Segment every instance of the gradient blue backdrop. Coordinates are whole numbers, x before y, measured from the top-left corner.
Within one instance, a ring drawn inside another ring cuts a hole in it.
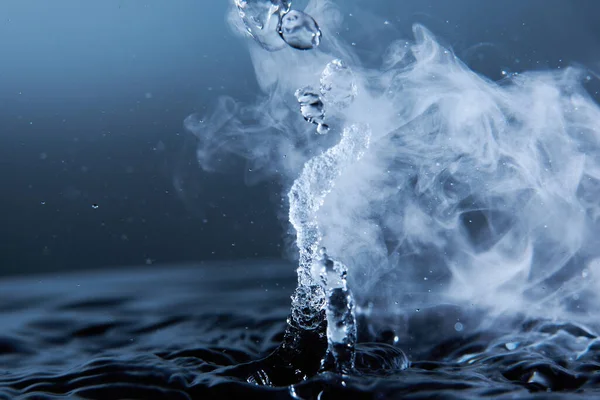
[[[257,89],[244,41],[232,35],[225,23],[227,0],[1,0],[0,13],[0,274],[41,272],[155,263],[170,263],[218,259],[278,257],[283,253],[285,224],[277,219],[278,209],[285,206],[278,197],[279,186],[271,182],[249,188],[243,184],[243,163],[237,163],[226,175],[204,175],[194,161],[194,140],[182,130],[182,120],[191,113],[209,108],[217,95],[228,94],[239,100],[252,99]],[[365,63],[377,63],[386,44],[397,38],[409,38],[412,23],[423,22],[473,68],[493,78],[501,78],[501,71],[564,67],[577,62],[596,70],[600,59],[600,3],[596,0],[507,0],[503,1],[461,0],[339,0],[346,17],[341,36],[354,43]],[[598,82],[593,78],[588,87],[594,95]]]

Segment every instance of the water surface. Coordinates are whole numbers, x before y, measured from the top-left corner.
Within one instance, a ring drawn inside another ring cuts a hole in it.
[[[201,267],[163,266],[159,269],[129,269],[111,273],[101,272],[5,279],[0,285],[0,399],[43,399],[66,398],[99,399],[198,399],[210,398],[319,399],[351,397],[360,399],[427,398],[573,398],[599,395],[600,346],[594,332],[576,324],[514,318],[493,329],[477,328],[477,313],[450,304],[400,315],[372,318],[380,322],[367,324],[360,316],[358,358],[361,370],[345,376],[326,371],[294,386],[278,387],[255,386],[229,374],[230,368],[269,355],[281,342],[289,307],[289,298],[296,284],[293,266],[284,262],[267,261],[208,264]],[[393,347],[409,355],[411,366],[406,371],[393,364]]]

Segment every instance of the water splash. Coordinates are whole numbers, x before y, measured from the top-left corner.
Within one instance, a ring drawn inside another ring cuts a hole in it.
[[[334,364],[333,370],[343,373],[348,373],[354,371],[356,358],[355,349],[357,337],[355,306],[353,296],[347,284],[347,267],[340,262],[329,257],[326,253],[326,248],[321,248],[319,255],[319,260],[321,267],[321,276],[326,289],[326,307],[327,327],[328,353],[323,360],[324,368],[329,362]]]
[[[326,365],[328,356],[332,358],[336,371],[347,372],[354,369],[356,333],[356,322],[353,296],[347,285],[347,269],[345,265],[329,257],[321,246],[322,235],[319,229],[318,212],[337,180],[350,165],[360,160],[369,147],[371,138],[371,130],[368,125],[357,123],[344,129],[339,143],[322,154],[313,158],[306,163],[300,176],[294,183],[288,195],[290,205],[289,220],[296,231],[296,241],[300,254],[298,273],[298,287],[292,301],[292,317],[302,329],[314,329],[324,307],[326,311],[328,348],[328,353],[322,361]],[[320,111],[319,120],[308,118],[304,108],[302,113],[305,119],[322,126],[323,113],[321,100],[306,87],[295,92],[298,100]],[[342,70],[347,75],[347,70],[340,69],[334,70],[328,65],[323,72],[321,80],[336,81],[336,73]],[[341,66],[341,62],[337,61],[334,65]],[[334,96],[339,88],[335,87]],[[328,90],[334,89],[332,84]]]
[[[368,148],[370,143],[371,131],[368,125],[356,123],[344,129],[339,143],[306,163],[300,176],[294,183],[288,195],[290,205],[289,220],[296,231],[296,241],[299,251],[298,284],[292,305],[292,317],[302,329],[314,329],[318,316],[324,308],[327,302],[321,274],[321,265],[318,252],[321,246],[322,236],[320,231],[317,213],[325,201],[326,196],[331,192],[338,177],[342,175],[349,165],[359,160]]]
[[[380,67],[363,67],[353,49],[331,33],[339,31],[343,15],[330,0],[311,0],[305,11],[316,18],[324,32],[320,46],[310,52],[291,50],[267,54],[255,46],[249,49],[263,94],[255,106],[226,110],[208,121],[225,121],[218,131],[193,130],[202,140],[199,155],[201,165],[209,165],[228,151],[246,157],[249,163],[261,166],[264,178],[280,177],[286,186],[296,179],[289,193],[291,223],[297,231],[299,286],[293,298],[291,321],[307,331],[321,329],[328,302],[328,288],[319,279],[318,247],[325,246],[338,262],[348,266],[348,285],[360,310],[379,310],[396,315],[445,303],[464,304],[481,313],[480,323],[493,323],[503,313],[597,321],[600,254],[600,205],[600,109],[581,84],[589,73],[579,68],[518,73],[495,82],[472,71],[420,24],[413,27],[414,40],[399,39],[389,46]],[[297,101],[289,101],[297,87],[319,87],[323,108],[315,116],[327,114],[330,135],[315,136],[297,116]],[[352,140],[363,140],[362,127],[368,130],[369,143],[358,162]],[[352,71],[335,64],[334,59],[345,59]],[[323,70],[349,77],[332,80]],[[250,129],[240,120],[250,115],[253,124]],[[452,321],[452,332],[467,328]],[[337,137],[342,129],[340,143],[326,150]]]

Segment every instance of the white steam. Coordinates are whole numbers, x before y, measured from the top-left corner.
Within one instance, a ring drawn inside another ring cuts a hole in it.
[[[328,252],[349,267],[349,283],[359,303],[378,302],[397,307],[422,307],[443,301],[464,302],[503,311],[516,311],[546,315],[597,313],[600,275],[600,109],[581,87],[582,73],[577,69],[524,73],[495,83],[473,72],[448,49],[442,48],[423,26],[414,26],[414,42],[399,41],[391,46],[378,70],[363,69],[349,46],[337,42],[334,32],[342,17],[330,1],[312,0],[306,10],[319,24],[323,34],[321,47],[307,52],[288,48],[270,53],[248,39],[252,61],[261,90],[256,105],[241,105],[229,98],[220,99],[214,113],[202,120],[190,115],[184,125],[198,137],[198,162],[207,170],[218,168],[218,160],[231,153],[243,156],[266,176],[279,175],[290,188],[307,160],[335,144],[344,125],[365,123],[371,128],[371,146],[360,160],[347,167],[318,211],[318,221]],[[307,85],[318,87],[322,70],[334,59],[340,59],[353,70],[358,92],[351,106],[343,110],[326,110],[326,123],[334,128],[328,136],[315,135],[313,126],[302,118],[293,92]],[[236,31],[245,32],[234,12],[229,20]]]

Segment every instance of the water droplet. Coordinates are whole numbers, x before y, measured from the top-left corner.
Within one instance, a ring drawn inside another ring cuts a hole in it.
[[[281,36],[286,43],[292,47],[301,50],[307,50],[315,48],[320,44],[321,36],[321,32],[315,20],[309,15],[303,12],[296,10],[292,10],[283,16],[281,21],[280,32]]]
[[[336,59],[327,64],[323,71],[320,80],[320,91],[322,100],[326,104],[341,108],[346,108],[352,103],[357,95],[357,88],[352,70],[341,60]]]
[[[40,203],[41,205],[45,205],[47,203],[45,201],[41,201]]]
[[[261,47],[269,51],[275,51],[280,50],[286,46],[286,44],[279,34],[278,29],[281,23],[281,17],[290,10],[290,5],[288,0],[235,0],[239,15],[243,22],[247,31]]]
[[[329,126],[325,124],[318,124],[316,132],[321,135],[324,135],[328,133],[329,131]]]
[[[519,343],[517,342],[507,342],[505,345],[506,348],[510,351],[512,351],[516,349],[519,345]]]
[[[305,120],[309,122],[317,125],[317,133],[322,134],[327,133],[329,128],[324,122],[324,112],[323,108],[324,106],[319,96],[313,88],[309,87],[305,87],[298,90],[294,93],[300,105],[300,110]]]
[[[454,329],[458,332],[459,332],[463,331],[464,327],[462,323],[458,322],[454,325]]]

